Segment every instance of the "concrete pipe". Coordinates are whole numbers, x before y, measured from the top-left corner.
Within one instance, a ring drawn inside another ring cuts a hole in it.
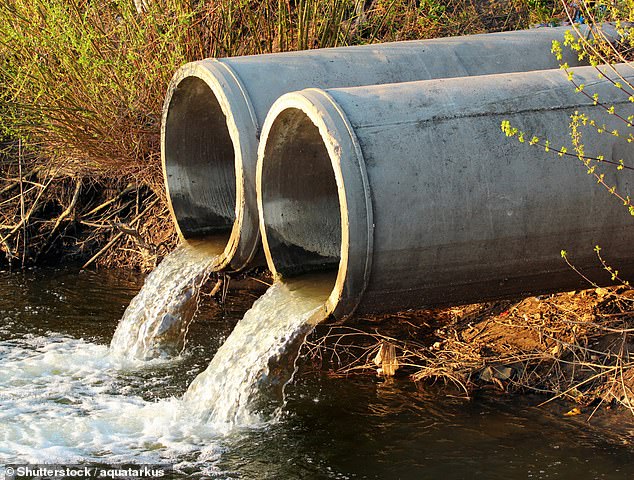
[[[164,106],[161,143],[164,176],[171,212],[180,235],[184,239],[213,235],[222,237],[226,247],[218,260],[218,268],[240,269],[249,264],[258,250],[259,240],[255,191],[255,168],[260,127],[270,106],[282,94],[309,87],[327,88],[363,85],[552,68],[558,64],[550,52],[552,39],[563,39],[564,27],[430,40],[220,59],[209,59],[187,64],[177,71],[170,84]],[[569,54],[568,62],[573,65],[578,63],[574,55]]]
[[[620,123],[575,89],[560,69],[330,90],[310,89],[282,96],[273,106],[263,126],[257,171],[257,190],[262,238],[269,268],[280,280],[314,270],[333,270],[338,273],[325,309],[340,318],[356,310],[377,312],[461,303],[571,289],[588,284],[563,261],[559,252],[567,249],[575,266],[600,284],[611,281],[592,250],[600,244],[606,257],[624,274],[634,272],[634,219],[615,197],[602,188],[576,157],[563,157],[505,136],[499,128],[503,120],[556,146],[570,145],[569,124],[573,112],[587,113],[609,129]],[[592,67],[575,68],[575,79],[626,117],[634,112],[634,106],[623,93],[598,76]],[[634,167],[634,147],[622,138],[585,130],[586,155],[599,155]],[[624,195],[632,195],[631,172],[602,163],[606,181]],[[631,66],[618,68],[631,82],[634,78]]]

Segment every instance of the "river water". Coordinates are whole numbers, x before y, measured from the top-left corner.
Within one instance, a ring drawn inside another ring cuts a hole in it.
[[[579,479],[594,478],[621,479],[634,477],[634,423],[627,416],[600,415],[588,425],[584,416],[564,417],[567,406],[534,407],[541,400],[483,396],[468,401],[450,396],[438,386],[418,389],[407,380],[388,382],[368,377],[343,379],[302,369],[286,389],[287,399],[281,413],[268,422],[259,422],[253,427],[224,431],[192,414],[180,400],[191,382],[205,370],[220,346],[252,303],[265,290],[260,286],[234,283],[223,309],[213,303],[201,309],[190,328],[186,351],[176,359],[143,361],[112,355],[108,346],[127,304],[142,286],[141,277],[123,272],[76,273],[71,271],[43,270],[18,274],[0,273],[0,476],[3,464],[31,462],[79,463],[167,463],[175,465],[174,478],[255,479],[339,479],[354,478],[387,479],[540,478]]]

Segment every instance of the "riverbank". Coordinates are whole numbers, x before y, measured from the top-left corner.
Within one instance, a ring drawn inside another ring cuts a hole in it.
[[[616,409],[634,414],[634,362],[630,353],[634,346],[631,335],[634,325],[634,291],[625,287],[593,288],[593,289],[440,309],[401,312],[393,315],[360,317],[345,325],[321,325],[304,348],[316,367],[328,370],[332,375],[345,376],[357,374],[390,375],[405,377],[424,385],[441,383],[451,394],[470,397],[484,390],[504,394],[540,394],[545,404],[559,399],[570,404],[569,415],[584,415],[590,420],[598,410]]]
[[[535,405],[555,402],[566,416],[576,416],[591,421],[596,415],[615,414],[631,419],[634,415],[634,340],[631,335],[634,330],[634,290],[625,286],[613,286],[442,308],[404,311],[386,315],[355,315],[343,324],[331,320],[317,326],[301,350],[302,371],[342,378],[374,378],[379,382],[409,381],[424,391],[430,389],[453,397],[470,399],[486,394],[516,398],[530,398]],[[261,270],[233,275],[213,274],[201,296],[205,304],[238,316],[273,283],[268,272]],[[236,300],[237,291],[243,300]]]

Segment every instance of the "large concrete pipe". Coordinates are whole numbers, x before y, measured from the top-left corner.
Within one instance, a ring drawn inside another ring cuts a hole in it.
[[[575,266],[601,284],[610,280],[594,253],[594,245],[602,245],[604,255],[625,275],[634,271],[634,220],[620,201],[602,188],[576,157],[562,157],[539,148],[507,138],[499,128],[503,120],[558,147],[569,143],[570,115],[577,111],[591,115],[609,128],[620,123],[575,89],[561,70],[552,70],[330,90],[310,89],[282,96],[272,107],[263,127],[257,171],[257,194],[264,248],[269,268],[282,279],[313,270],[334,269],[338,274],[326,306],[328,312],[342,318],[353,311],[387,311],[416,307],[453,304],[576,288],[585,281],[560,258],[562,248],[568,251]],[[579,67],[574,75],[589,94],[598,93],[601,101],[626,117],[634,112],[628,96],[598,76],[593,67]],[[599,155],[634,167],[634,147],[624,139],[590,130],[584,137],[586,156]],[[633,197],[629,171],[602,164],[606,183]],[[628,65],[618,70],[632,81],[634,73]]]
[[[309,87],[326,88],[352,86],[552,68],[558,64],[550,52],[552,39],[562,39],[566,27],[428,40],[221,59],[209,59],[187,64],[177,71],[170,84],[164,106],[161,145],[164,174],[171,212],[181,237],[185,239],[209,235],[224,236],[226,247],[218,259],[218,268],[240,269],[247,265],[256,253],[259,243],[256,200],[254,187],[259,131],[270,105],[282,94]],[[565,59],[572,65],[578,63],[574,54]]]

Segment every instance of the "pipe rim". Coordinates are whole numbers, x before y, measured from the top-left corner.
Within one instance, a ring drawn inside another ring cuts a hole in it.
[[[245,268],[255,256],[259,242],[258,213],[247,208],[250,198],[256,195],[248,187],[247,172],[251,163],[255,161],[257,149],[257,134],[258,126],[255,113],[245,89],[238,77],[229,66],[216,59],[206,59],[185,64],[176,71],[169,84],[162,111],[161,128],[161,162],[168,209],[179,238],[184,241],[188,241],[188,235],[182,228],[172,202],[167,171],[168,161],[166,154],[166,125],[171,103],[174,93],[182,82],[193,77],[203,81],[210,90],[224,115],[234,154],[233,160],[235,173],[235,194],[234,219],[225,248],[217,257],[213,267],[216,271],[227,268],[238,270]],[[250,204],[255,205],[255,197]]]
[[[272,105],[262,127],[261,140],[259,145],[256,178],[256,187],[260,232],[267,264],[275,279],[282,279],[277,269],[267,236],[263,190],[267,187],[263,181],[263,170],[266,159],[266,149],[271,131],[278,116],[290,109],[300,110],[316,126],[327,151],[336,182],[341,220],[341,238],[340,257],[336,280],[325,305],[326,314],[345,319],[355,311],[369,282],[372,262],[374,225],[370,188],[361,147],[346,114],[329,93],[317,87],[283,95]],[[352,192],[362,192],[362,199],[359,195]]]

